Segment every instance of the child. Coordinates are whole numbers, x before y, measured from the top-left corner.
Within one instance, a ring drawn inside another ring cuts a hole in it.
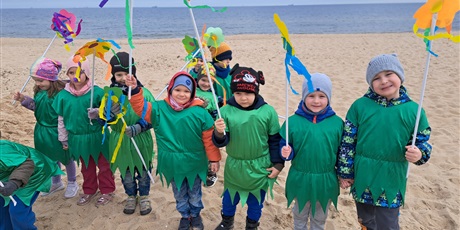
[[[230,86],[231,79],[230,70],[230,62],[232,59],[232,51],[230,47],[226,42],[222,42],[219,47],[215,48],[216,47],[209,47],[212,57],[212,63],[216,71],[216,78],[217,82],[214,83],[214,88],[216,92],[216,95],[222,97],[225,103],[232,96]]]
[[[65,83],[57,78],[62,67],[61,63],[47,58],[40,58],[33,66],[31,71],[33,80],[35,81],[34,92],[34,99],[19,92],[14,95],[14,99],[21,102],[22,106],[33,111],[37,121],[34,130],[34,143],[35,149],[44,154],[51,159],[57,162],[60,169],[62,163],[66,165],[67,179],[67,188],[64,194],[64,198],[71,198],[77,195],[79,187],[76,181],[76,165],[74,161],[70,159],[69,153],[63,149],[61,144],[58,139],[58,116],[52,106],[56,94],[64,88]],[[61,176],[57,175],[52,178],[52,184],[48,193],[42,193],[43,196],[49,195],[57,191],[64,189],[64,185],[61,181]]]
[[[0,180],[3,184],[0,188],[0,229],[37,229],[35,225],[35,214],[32,209],[32,206],[36,200],[40,192],[48,192],[51,185],[51,177],[63,174],[56,163],[35,149],[16,143],[5,140],[0,140]],[[13,197],[17,203],[15,206],[8,196]]]
[[[328,208],[331,202],[337,207],[337,200],[339,193],[339,185],[335,169],[343,128],[343,122],[341,118],[336,115],[330,105],[332,90],[332,83],[327,75],[319,73],[315,73],[311,75],[311,82],[313,86],[313,91],[309,91],[307,79],[303,82],[302,91],[302,99],[294,115],[290,116],[288,121],[289,127],[287,136],[286,131],[286,122],[279,131],[282,138],[280,142],[281,153],[284,160],[293,160],[287,177],[285,189],[288,207],[294,199],[295,202],[293,209],[294,229],[298,230],[303,229],[324,229],[327,217]],[[289,145],[286,147],[286,137],[288,137]],[[308,220],[310,220],[310,228],[307,227]]]
[[[206,72],[206,68],[203,66],[199,68],[197,78],[196,76],[197,83],[196,96],[205,101],[207,105],[205,109],[210,113],[214,120],[215,120],[218,114],[214,96],[211,90],[211,86]],[[211,170],[211,165],[209,162],[208,167],[208,172],[206,182],[206,187],[213,187],[216,183],[218,179],[217,174]],[[211,78],[215,80],[215,69],[211,63],[207,63]]]
[[[202,106],[203,102],[200,98],[195,98],[196,84],[195,80],[186,72],[178,72],[172,78],[168,87],[168,95],[165,100],[145,103],[143,95],[143,87],[137,87],[137,82],[135,78],[129,78],[125,81],[127,86],[132,86],[132,97],[130,101],[136,114],[141,115],[146,105],[146,113],[145,120],[154,126],[158,149],[158,166],[157,171],[162,181],[166,179],[167,185],[171,184],[176,202],[176,208],[182,216],[178,229],[204,229],[200,213],[203,208],[201,184],[206,178],[208,160],[211,161],[211,168],[213,172],[217,172],[219,168],[220,153],[218,148],[214,146],[212,142],[213,120],[211,116]]]
[[[66,73],[70,80],[65,86],[64,90],[57,94],[53,103],[53,107],[59,116],[59,122],[58,126],[59,138],[63,147],[67,149],[73,159],[79,159],[83,163],[81,169],[83,177],[83,194],[78,201],[76,205],[84,205],[90,202],[96,195],[99,189],[102,194],[98,199],[96,205],[104,205],[110,202],[114,196],[115,184],[113,175],[110,169],[109,162],[105,159],[108,155],[108,140],[102,144],[102,126],[95,120],[90,123],[89,117],[91,110],[87,112],[87,108],[98,108],[104,94],[103,90],[99,86],[94,86],[94,93],[93,104],[90,106],[91,88],[91,82],[89,79],[90,70],[88,61],[83,62],[81,66],[80,81],[75,76],[77,70],[78,64],[74,62],[72,56],[67,62],[67,69]],[[100,169],[96,173],[96,167]]]
[[[214,144],[219,147],[225,146],[228,154],[226,161],[224,173],[224,190],[222,202],[222,221],[216,229],[232,229],[237,205],[241,199],[242,205],[248,203],[248,208],[246,220],[246,229],[257,229],[261,215],[266,192],[272,189],[277,176],[284,166],[284,162],[279,155],[279,125],[277,113],[273,107],[267,104],[259,94],[259,84],[265,84],[263,73],[247,67],[241,67],[236,63],[231,72],[232,77],[231,86],[233,97],[228,100],[228,105],[221,108],[221,118],[215,121],[216,130],[213,134]]]
[[[197,78],[199,71],[199,70],[203,65],[204,63],[201,55],[201,51],[200,53],[199,51],[195,57],[196,63],[194,66],[194,68],[190,69],[189,74],[195,79]],[[196,51],[196,50],[192,52],[195,53]]]
[[[351,192],[356,202],[357,214],[361,225],[368,229],[399,229],[399,207],[404,204],[407,178],[408,161],[420,166],[429,160],[431,153],[431,146],[428,142],[431,130],[424,111],[422,110],[414,147],[411,146],[413,132],[415,127],[418,105],[409,98],[405,88],[402,84],[405,78],[403,67],[395,54],[385,54],[374,57],[367,67],[366,79],[370,87],[365,95],[354,102],[347,113],[338,164],[338,172],[341,188],[351,187]]]
[[[113,172],[119,168],[125,192],[128,196],[123,212],[126,214],[134,214],[137,204],[137,199],[139,199],[140,215],[146,215],[150,213],[152,209],[148,198],[151,182],[146,169],[143,164],[131,139],[133,137],[137,145],[150,173],[154,154],[153,149],[153,142],[152,135],[150,131],[151,125],[147,123],[144,119],[135,114],[131,107],[132,106],[128,106],[128,111],[123,117],[128,126],[125,130],[125,133],[120,133],[124,123],[120,120],[115,124],[110,125],[112,130],[109,142],[109,146],[110,160],[121,134],[123,139],[115,162],[111,166]],[[119,52],[111,58],[110,63],[112,67],[112,75],[110,87],[118,87],[122,89],[124,95],[128,95],[128,88],[125,83],[129,70],[129,54],[125,52]],[[152,102],[155,100],[150,92],[144,88],[143,95],[147,101]],[[137,80],[137,85],[142,86],[136,75],[136,66],[132,65],[132,74]],[[131,62],[134,64],[134,57]]]

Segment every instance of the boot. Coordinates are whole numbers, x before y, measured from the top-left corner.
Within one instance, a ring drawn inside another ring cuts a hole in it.
[[[226,216],[222,214],[221,213],[222,219],[222,220],[220,224],[214,229],[216,230],[232,230],[234,226],[234,216]]]
[[[259,229],[257,227],[259,226],[259,222],[251,219],[247,217],[246,218],[246,225],[245,229],[248,230],[255,230]]]

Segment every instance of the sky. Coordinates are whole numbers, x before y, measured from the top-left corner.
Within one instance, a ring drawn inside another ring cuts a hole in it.
[[[308,5],[341,4],[355,4],[378,3],[419,3],[426,2],[423,0],[197,0],[195,1],[191,1],[190,5],[208,5],[217,7],[228,6],[262,6],[285,5]],[[101,0],[0,0],[0,9],[13,8],[72,8],[89,7],[93,8],[98,6]],[[135,7],[150,7],[154,6],[161,7],[184,7],[183,0],[132,0]],[[125,0],[109,0],[104,7],[125,7]]]

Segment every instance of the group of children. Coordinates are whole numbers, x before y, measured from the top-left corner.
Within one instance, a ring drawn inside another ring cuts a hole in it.
[[[178,229],[204,229],[200,213],[203,208],[202,195],[202,183],[212,186],[217,179],[216,174],[220,167],[221,154],[218,148],[225,147],[227,154],[224,173],[221,215],[222,219],[215,229],[233,229],[237,204],[247,205],[246,229],[258,229],[266,194],[271,193],[277,177],[284,167],[284,161],[292,161],[286,182],[285,195],[289,205],[293,202],[294,229],[306,229],[309,221],[311,229],[324,229],[328,208],[332,202],[336,208],[340,189],[350,188],[355,200],[360,224],[367,229],[398,229],[399,207],[404,204],[408,161],[417,165],[425,164],[430,157],[431,147],[428,143],[431,131],[424,111],[420,119],[415,146],[411,146],[412,133],[416,123],[417,104],[410,99],[404,87],[404,69],[395,54],[380,55],[370,60],[366,77],[369,87],[367,93],[352,104],[344,122],[331,108],[332,82],[326,74],[316,73],[302,85],[302,98],[295,113],[280,127],[276,111],[259,93],[260,85],[266,84],[263,72],[235,64],[231,69],[232,52],[228,44],[223,43],[217,48],[211,47],[212,63],[201,63],[189,72],[178,72],[172,77],[167,88],[168,96],[157,102],[136,76],[136,66],[131,66],[133,75],[129,75],[129,55],[120,51],[110,61],[112,68],[111,87],[120,87],[126,96],[130,87],[132,96],[124,118],[128,126],[123,133],[123,121],[112,124],[106,140],[102,142],[99,108],[104,92],[95,85],[93,104],[89,105],[90,97],[89,65],[83,61],[79,80],[75,75],[78,64],[69,59],[66,73],[70,81],[64,85],[57,77],[61,67],[60,63],[44,58],[33,71],[35,85],[33,99],[17,92],[13,98],[34,111],[37,122],[34,134],[35,148],[57,163],[48,166],[56,172],[62,162],[66,167],[68,181],[65,198],[74,197],[79,189],[75,181],[75,159],[82,163],[83,194],[76,204],[85,206],[101,191],[95,205],[104,205],[112,200],[115,188],[113,173],[118,167],[127,198],[123,213],[132,214],[139,203],[141,216],[150,213],[152,208],[148,198],[150,187],[150,174],[154,154],[151,127],[155,133],[158,152],[156,173],[164,184],[171,185],[176,201],[176,209],[181,215]],[[0,173],[0,180],[5,181],[9,187],[0,187],[0,202],[8,204],[7,196],[12,195],[23,201],[23,206],[30,206],[37,197],[36,191],[47,191],[33,188],[32,202],[22,200],[18,193],[29,186],[26,179],[9,177]],[[53,176],[50,193],[64,188],[59,175],[50,173],[45,176]],[[120,136],[123,140],[115,163],[109,163]],[[119,104],[113,103],[109,111],[115,116],[123,111]],[[26,153],[14,166],[35,158]],[[140,149],[146,168],[136,151],[133,141]],[[2,148],[11,148],[10,143],[2,141]],[[16,223],[14,215],[9,215],[13,228]],[[10,166],[1,157],[0,166]],[[212,83],[216,95],[209,91]],[[2,207],[0,217],[7,215]],[[214,100],[222,97],[221,103]],[[212,82],[208,78],[208,69]]]

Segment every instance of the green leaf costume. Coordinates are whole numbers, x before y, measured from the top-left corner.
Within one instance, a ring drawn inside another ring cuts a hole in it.
[[[272,194],[273,185],[276,179],[267,178],[270,172],[266,170],[272,166],[270,158],[268,142],[269,135],[276,135],[279,131],[279,125],[277,113],[272,106],[265,104],[257,109],[245,111],[230,105],[225,106],[221,108],[221,115],[225,122],[227,129],[226,131],[230,133],[230,140],[226,147],[227,157],[224,172],[224,193],[227,189],[230,194],[232,203],[237,192],[240,196],[240,200],[243,207],[246,202],[250,193],[256,197],[259,203],[261,202],[260,190],[268,191]]]
[[[34,114],[36,118],[36,122],[34,132],[34,143],[35,149],[44,154],[54,161],[58,161],[66,165],[67,165],[70,160],[70,155],[68,151],[63,150],[61,142],[58,139],[58,116],[56,112],[52,106],[55,96],[51,97],[48,97],[48,92],[44,90],[40,91],[34,96],[35,106]]]
[[[199,176],[202,181],[206,180],[208,161],[202,138],[202,132],[213,127],[214,122],[210,114],[203,108],[199,106],[192,106],[181,111],[174,111],[171,107],[165,100],[152,103],[151,120],[155,133],[158,150],[158,165],[157,172],[160,176],[161,181],[166,180],[168,186],[173,179],[179,190],[185,177],[188,181],[191,189],[197,176]]]
[[[134,173],[134,168],[137,168],[140,174],[143,175],[143,164],[138,154],[130,137],[120,132],[123,126],[121,118],[116,124],[110,125],[112,131],[109,140],[109,160],[112,159],[113,154],[119,138],[121,134],[123,138],[115,163],[111,164],[111,168],[114,173],[118,167],[122,178],[124,178],[128,168]],[[142,155],[147,167],[151,167],[154,155],[153,146],[153,142],[151,130],[148,130],[133,137]],[[134,111],[130,105],[128,105],[127,112],[123,117],[126,122],[127,126],[136,124],[140,118]],[[149,102],[154,102],[155,100],[151,92],[144,88],[143,89],[143,97]]]
[[[56,163],[38,151],[32,148],[6,140],[0,140],[0,181],[8,181],[9,176],[13,171],[15,169],[29,158],[35,163],[34,171],[26,185],[16,190],[13,194],[21,200],[25,204],[29,206],[31,199],[36,191],[44,192],[48,192],[51,185],[51,177],[64,174],[58,167]],[[0,195],[5,201],[5,207],[9,204],[11,198]]]
[[[354,165],[355,179],[351,189],[356,189],[356,194],[362,194],[368,187],[372,195],[378,196],[384,192],[388,201],[393,201],[397,193],[401,192],[403,201],[405,197],[407,179],[406,174],[408,166],[408,162],[405,158],[405,146],[409,145],[415,124],[418,107],[417,103],[410,101],[396,106],[388,107],[384,107],[376,103],[370,98],[363,97],[354,102],[347,113],[347,119],[358,127],[356,153],[354,160]],[[418,128],[418,132],[429,127],[425,112],[422,110],[420,121]],[[375,198],[374,203],[379,202]],[[387,124],[391,121],[391,125]]]
[[[321,204],[323,211],[326,211],[329,200],[337,207],[337,199],[339,195],[339,185],[336,173],[335,167],[337,159],[337,155],[340,145],[343,127],[343,122],[341,118],[336,115],[331,116],[318,123],[314,123],[299,115],[295,114],[290,117],[288,121],[289,127],[289,144],[293,147],[295,154],[286,181],[285,194],[286,195],[288,207],[294,199],[297,199],[300,213],[307,202],[310,202],[313,216],[315,215],[317,201]],[[284,123],[280,131],[280,136],[286,140],[286,129]]]
[[[57,94],[52,106],[56,111],[58,115],[64,118],[65,127],[68,132],[68,151],[73,159],[77,160],[81,157],[87,167],[91,155],[97,165],[99,154],[102,153],[107,160],[108,158],[108,142],[110,134],[106,133],[106,138],[103,144],[102,141],[102,127],[97,120],[92,120],[92,126],[87,114],[87,108],[98,108],[105,92],[98,86],[94,86],[93,106],[90,106],[90,92],[80,96],[76,96],[65,90],[63,90]]]

